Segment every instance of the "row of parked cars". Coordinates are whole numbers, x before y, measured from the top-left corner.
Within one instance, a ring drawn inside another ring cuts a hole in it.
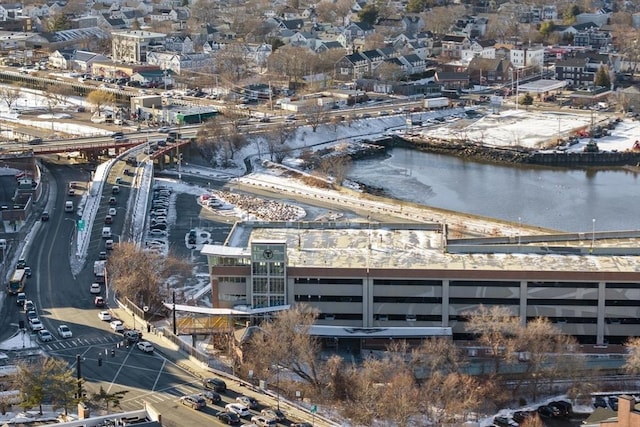
[[[222,380],[218,378],[207,378],[203,380],[204,393],[186,395],[180,398],[180,402],[184,405],[192,408],[198,410],[206,408],[207,403],[223,406],[223,410],[217,412],[216,416],[219,420],[228,425],[239,424],[242,419],[250,420],[251,424],[243,424],[243,427],[270,427],[286,420],[285,414],[278,408],[263,408],[258,415],[250,410],[258,411],[261,407],[260,403],[253,397],[245,395],[236,397],[235,402],[224,404],[221,394],[226,393],[227,389],[226,383]],[[290,427],[312,427],[307,423],[291,423]]]
[[[166,253],[166,238],[168,234],[168,214],[170,205],[171,191],[164,187],[157,187],[153,192],[150,214],[148,225],[149,229],[147,233],[148,238],[145,243],[146,250],[162,253]]]
[[[539,417],[545,419],[570,417],[573,412],[571,403],[564,401],[553,401],[546,405],[542,405],[535,410],[529,411],[515,411],[511,417],[505,416],[499,416],[494,418],[493,422],[494,426],[503,427],[516,427],[519,425],[532,418]]]

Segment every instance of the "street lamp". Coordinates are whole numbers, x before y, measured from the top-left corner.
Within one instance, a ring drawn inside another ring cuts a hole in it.
[[[594,247],[595,241],[595,228],[596,220],[594,217],[592,220],[592,233],[591,246],[591,250],[592,252]]]

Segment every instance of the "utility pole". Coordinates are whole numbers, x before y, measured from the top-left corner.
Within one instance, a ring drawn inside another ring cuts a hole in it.
[[[176,315],[176,303],[175,301],[176,297],[175,290],[173,290],[172,295],[172,302],[173,306],[172,310],[173,330],[173,334],[176,335],[177,335]]]
[[[77,386],[77,398],[80,399],[82,398],[82,386],[81,365],[81,357],[78,353],[76,356],[76,364]]]

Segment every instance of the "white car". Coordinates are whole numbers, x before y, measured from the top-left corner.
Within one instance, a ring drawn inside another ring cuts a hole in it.
[[[154,349],[153,345],[150,343],[146,341],[141,341],[136,344],[136,346],[137,348],[142,351],[146,353],[153,353]]]
[[[246,417],[250,416],[250,414],[249,409],[245,406],[241,404],[237,403],[230,403],[225,406],[225,410],[228,412],[234,413],[240,417]]]
[[[44,329],[44,327],[42,323],[39,318],[36,317],[29,320],[29,325],[31,330],[34,331],[40,331]]]
[[[111,316],[109,312],[110,311],[100,311],[98,314],[99,319],[103,321],[109,321],[111,320]]]
[[[167,232],[163,230],[155,229],[148,231],[148,235],[152,237],[165,237],[167,236]]]
[[[101,292],[101,285],[98,283],[92,283],[90,287],[90,293],[93,294],[100,294]]]
[[[119,320],[114,320],[110,322],[110,326],[114,331],[119,332],[123,332],[124,330],[124,324]]]
[[[41,329],[38,333],[38,338],[43,342],[48,342],[53,341],[53,336],[49,331],[45,329]]]
[[[72,333],[70,329],[67,325],[60,325],[57,330],[60,337],[65,339],[67,338],[71,338],[73,334]]]
[[[117,210],[116,208],[112,207],[108,209],[108,215],[112,216],[116,216]]]

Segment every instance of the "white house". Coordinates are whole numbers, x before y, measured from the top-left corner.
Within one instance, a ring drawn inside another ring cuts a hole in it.
[[[516,68],[531,67],[541,67],[544,63],[544,47],[540,45],[537,46],[515,47],[510,50],[510,56],[509,58],[511,62]]]

